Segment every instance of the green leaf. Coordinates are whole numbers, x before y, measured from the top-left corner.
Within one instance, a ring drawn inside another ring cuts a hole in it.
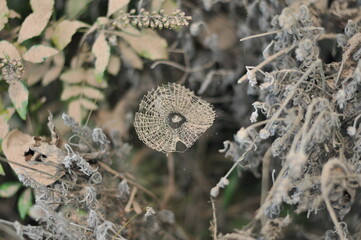
[[[84,12],[85,12],[87,5],[92,1],[90,0],[70,0],[66,2],[65,11],[70,20],[71,19],[77,18],[79,16]]]
[[[21,183],[17,182],[7,182],[0,185],[0,197],[7,198],[14,196],[19,189],[22,185]]]
[[[18,209],[20,216],[21,219],[24,220],[29,211],[31,207],[33,202],[31,189],[29,188],[26,189],[26,190],[22,192],[18,200],[17,206],[18,204]]]
[[[28,102],[29,93],[27,88],[26,86],[23,82],[19,81],[12,84],[10,84],[9,91],[9,95],[12,102],[16,110],[22,119],[25,120],[26,118]]]
[[[0,165],[0,175],[5,176],[5,173],[3,168],[1,164]]]

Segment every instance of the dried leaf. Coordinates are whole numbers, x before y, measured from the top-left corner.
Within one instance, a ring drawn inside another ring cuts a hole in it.
[[[100,100],[104,99],[104,96],[102,92],[94,88],[86,86],[66,86],[63,91],[61,96],[61,100],[67,100],[74,97],[85,96],[92,99],[96,99]]]
[[[24,220],[30,209],[33,203],[32,193],[31,188],[28,188],[24,191],[23,191],[18,200],[18,203],[17,203],[19,214],[21,219]]]
[[[160,11],[165,1],[166,0],[153,0],[151,3],[151,9],[152,11],[156,11],[156,12]]]
[[[162,8],[166,14],[170,14],[174,12],[178,9],[177,2],[173,0],[165,0],[164,4],[163,4]]]
[[[14,19],[15,18],[19,18],[20,20],[21,16],[21,15],[15,11],[11,9],[9,9],[9,18]]]
[[[9,96],[16,110],[22,119],[25,120],[26,118],[28,102],[28,98],[29,94],[28,90],[26,86],[23,82],[19,81],[15,82],[9,86]]]
[[[96,110],[98,107],[95,103],[87,99],[83,98],[84,99],[80,99],[80,102],[83,108],[84,107],[85,109],[92,110]]]
[[[23,56],[24,60],[34,63],[41,63],[45,61],[48,58],[58,53],[59,52],[55,49],[47,46],[39,45],[33,45]]]
[[[128,46],[127,45],[127,44],[122,41],[119,42],[119,47],[121,55],[122,58],[126,65],[127,65],[135,69],[143,69],[143,63],[139,56],[137,55],[133,49]]]
[[[60,77],[61,80],[67,83],[70,83],[75,84],[83,82],[85,79],[84,77],[86,73],[85,69],[81,68],[77,68],[79,69],[71,69],[61,74]]]
[[[82,116],[82,107],[87,110],[95,110],[97,109],[97,105],[88,99],[83,98],[81,99],[77,99],[73,101],[69,104],[69,115],[75,119],[76,121],[81,122]]]
[[[58,131],[55,126],[54,122],[53,121],[53,116],[51,112],[49,111],[48,123],[47,125],[51,133],[51,137],[50,144],[57,146],[55,147],[60,147],[62,142],[61,137]]]
[[[55,176],[61,177],[62,173],[58,172],[57,165],[62,162],[65,155],[63,151],[55,146],[43,141],[36,140],[30,135],[23,133],[16,129],[14,129],[6,136],[2,143],[2,148],[6,158],[10,161],[10,165],[17,175],[21,174],[30,177],[40,184],[47,185],[54,183],[57,180]]]
[[[90,85],[99,88],[107,88],[108,85],[106,81],[105,80],[101,81],[97,81],[95,74],[95,70],[93,69],[87,69],[85,77],[86,77],[85,81]]]
[[[141,207],[139,203],[135,200],[134,200],[132,204],[134,210],[137,214],[141,214],[143,212]]]
[[[0,185],[0,197],[3,198],[8,198],[14,196],[18,190],[19,190],[22,185],[21,183],[17,182],[6,182]]]
[[[108,5],[107,17],[111,16],[114,13],[127,5],[131,1],[129,0],[109,0]]]
[[[95,70],[96,76],[98,80],[102,80],[103,75],[106,68],[108,64],[110,56],[110,48],[106,40],[106,38],[103,32],[101,32],[94,43],[92,47],[92,52],[95,56],[96,57],[95,66]]]
[[[69,18],[71,19],[75,18],[80,15],[85,11],[87,6],[91,1],[92,0],[69,0],[66,2],[65,11],[66,13]]]
[[[41,80],[47,73],[50,67],[51,61],[51,59],[47,59],[44,63],[38,64],[27,62],[24,63],[26,69],[24,78],[26,79],[26,82],[28,86],[31,86],[35,84]]]
[[[77,68],[79,69],[71,69],[63,73],[60,77],[61,80],[67,83],[78,84],[84,82],[85,82],[92,86],[99,88],[105,88],[108,86],[107,85],[106,81],[102,81],[100,82],[96,80],[95,73],[94,69],[88,69],[86,70],[82,68]]]
[[[55,26],[54,32],[51,39],[54,44],[58,49],[59,50],[63,50],[71,41],[72,37],[76,32],[79,28],[89,27],[88,26],[88,25],[84,23],[79,21],[74,21],[64,20]]]
[[[8,120],[10,119],[14,112],[14,109],[12,108],[10,108],[0,114],[0,139],[2,139],[6,136],[9,131],[9,127]]]
[[[112,55],[111,54],[107,68],[107,72],[112,75],[114,76],[118,74],[120,70],[121,64],[120,58],[116,56]]]
[[[146,90],[150,90],[146,83],[137,88],[133,88],[126,92],[124,96],[121,99],[111,111],[104,109],[100,109],[97,115],[97,123],[100,123],[103,127],[103,131],[118,131],[122,139],[123,138],[129,138],[129,129],[133,122],[133,119],[129,119],[128,114],[126,114],[133,110],[131,109],[135,109],[138,104],[138,100],[141,96]]]
[[[53,67],[48,70],[44,76],[44,77],[42,80],[42,85],[45,86],[54,81],[60,74],[64,66],[65,60],[64,56],[62,53],[54,56],[52,60],[53,64]]]
[[[26,40],[34,37],[40,35],[48,23],[53,11],[54,1],[55,0],[31,0],[30,2],[33,12],[33,13],[28,16],[24,21],[22,25],[19,33],[18,42],[21,43]]]
[[[2,117],[2,114],[0,117],[0,138],[3,139],[5,137],[9,130],[9,125],[7,120]]]
[[[81,122],[82,117],[82,113],[81,104],[78,98],[77,100],[70,102],[69,106],[68,107],[68,112],[69,116],[73,117],[77,122]]]
[[[20,60],[22,59],[20,54],[16,48],[15,47],[15,46],[8,42],[4,40],[3,40],[1,41],[0,42],[0,58],[8,58],[11,60]]]
[[[154,30],[146,29],[139,31],[132,27],[128,27],[124,32],[120,32],[118,35],[124,39],[137,53],[137,54],[141,56],[152,60],[161,59],[168,59],[167,48],[167,44],[166,40],[160,37]]]
[[[6,0],[0,0],[0,32],[3,29],[5,25],[8,21],[9,14],[9,10],[7,6]]]

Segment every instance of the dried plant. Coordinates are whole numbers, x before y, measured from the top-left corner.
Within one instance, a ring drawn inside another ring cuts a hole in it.
[[[151,13],[143,8],[140,8],[139,14],[135,15],[136,11],[135,8],[128,13],[119,12],[117,17],[112,21],[112,25],[116,26],[117,28],[121,29],[125,27],[129,24],[143,28],[141,27],[160,28],[158,29],[167,28],[171,29],[173,28],[177,28],[190,25],[188,21],[192,20],[190,16],[185,16],[185,13],[178,9],[172,13],[168,15],[161,9],[159,13],[154,11]]]
[[[361,177],[358,173],[358,160],[355,161],[355,155],[359,156],[357,145],[354,140],[357,122],[360,111],[354,104],[360,101],[357,91],[360,87],[358,76],[360,57],[358,53],[361,41],[360,29],[354,22],[348,21],[344,35],[337,37],[344,40],[343,45],[342,61],[326,64],[320,58],[320,50],[318,46],[320,39],[326,38],[323,28],[315,24],[311,10],[319,7],[312,4],[304,5],[296,3],[283,9],[280,15],[274,17],[272,24],[276,29],[271,33],[276,35],[264,51],[265,60],[256,67],[247,67],[247,73],[239,81],[248,80],[251,87],[256,89],[259,97],[253,105],[255,110],[252,114],[250,120],[253,124],[246,128],[242,128],[235,136],[235,142],[226,141],[224,152],[233,159],[234,165],[211,191],[211,198],[219,195],[219,189],[227,186],[230,172],[236,167],[249,168],[255,172],[262,163],[262,192],[261,205],[251,225],[244,229],[248,237],[271,239],[280,239],[281,228],[291,223],[289,217],[281,216],[283,205],[294,205],[296,214],[306,212],[308,217],[313,213],[320,214],[326,208],[337,231],[326,232],[325,239],[352,239],[346,224],[341,221],[349,212],[355,200],[356,190],[359,186]],[[281,166],[271,188],[269,176],[271,163]],[[237,234],[227,235],[223,239],[236,239]],[[272,70],[266,71],[261,69],[268,64],[272,66]],[[255,159],[253,154],[258,153],[263,154]],[[260,121],[261,114],[265,119]],[[266,36],[262,34],[254,37]],[[271,143],[266,139],[272,139]]]

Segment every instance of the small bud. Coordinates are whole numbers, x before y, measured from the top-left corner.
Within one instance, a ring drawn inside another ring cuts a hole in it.
[[[351,126],[347,128],[347,131],[348,135],[352,137],[356,135],[356,128],[352,126]]]
[[[212,198],[216,198],[218,196],[219,192],[219,187],[217,186],[215,187],[213,187],[210,192],[210,195]]]

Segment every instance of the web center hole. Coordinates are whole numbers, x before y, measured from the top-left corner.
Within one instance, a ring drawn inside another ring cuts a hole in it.
[[[185,117],[182,114],[178,113],[170,113],[168,116],[168,124],[171,128],[175,129],[180,127],[187,121]]]

